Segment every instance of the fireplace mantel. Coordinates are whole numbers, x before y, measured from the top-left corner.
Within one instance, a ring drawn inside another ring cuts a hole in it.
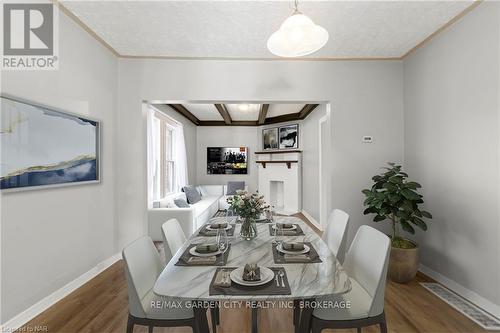
[[[288,169],[290,169],[292,163],[297,163],[300,161],[296,160],[258,160],[260,161],[256,161],[256,163],[262,164],[263,168],[266,168],[266,164],[269,163],[282,163],[286,164]]]

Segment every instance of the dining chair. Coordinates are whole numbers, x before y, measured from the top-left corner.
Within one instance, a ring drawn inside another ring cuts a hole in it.
[[[323,235],[323,239],[328,246],[331,251],[336,255],[338,261],[342,264],[344,260],[346,248],[348,228],[349,224],[349,215],[345,212],[339,209],[334,209],[330,215],[328,219],[328,223],[324,234]]]
[[[169,298],[158,296],[153,293],[153,288],[156,281],[163,268],[159,254],[151,238],[147,236],[143,236],[125,247],[122,252],[128,289],[128,296],[129,312],[126,333],[132,333],[135,325],[141,325],[148,326],[148,332],[152,333],[154,327],[173,327],[190,326],[195,333],[208,332],[208,323],[206,320],[206,310],[197,309],[196,315],[194,311],[191,307],[171,308],[164,306],[173,302]],[[158,306],[153,306],[153,304],[158,304]]]
[[[164,249],[165,259],[165,265],[171,260],[173,256],[183,245],[187,240],[185,235],[177,219],[174,218],[169,220],[162,225],[162,232]],[[220,307],[219,303],[214,303],[210,308],[210,312],[212,324],[212,331],[216,332],[216,328],[220,323]]]
[[[311,328],[313,333],[320,333],[323,329],[332,328],[336,329],[345,328],[356,328],[358,333],[360,333],[362,327],[379,324],[381,333],[386,333],[387,329],[384,308],[384,298],[390,246],[390,240],[386,235],[367,225],[363,225],[358,230],[346,256],[343,266],[350,278],[351,290],[345,294],[319,298],[315,301],[327,301],[337,307],[331,308],[307,308],[302,311],[301,324],[301,330],[308,333]]]
[[[162,231],[164,250],[166,263],[168,263],[173,256],[183,245],[187,240],[187,239],[177,219],[173,218],[166,221],[162,226]]]

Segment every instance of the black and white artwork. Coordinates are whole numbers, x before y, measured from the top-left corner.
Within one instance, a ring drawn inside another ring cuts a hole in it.
[[[262,137],[263,143],[263,149],[266,150],[273,149],[277,149],[279,148],[278,139],[278,129],[276,126],[275,128],[271,128],[263,129]]]
[[[298,124],[292,124],[294,125],[289,125],[281,127],[279,127],[279,149],[297,149],[298,147]]]

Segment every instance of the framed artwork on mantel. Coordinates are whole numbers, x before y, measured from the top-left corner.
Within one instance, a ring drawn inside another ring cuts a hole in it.
[[[293,125],[288,125],[280,127],[279,128],[279,149],[297,149],[298,147],[298,142],[299,134],[298,129],[299,125],[297,124],[291,124]]]
[[[2,156],[2,165],[0,177],[0,189],[4,191],[36,189],[58,186],[76,185],[86,183],[95,183],[100,181],[100,122],[91,119],[40,105],[1,95],[1,115],[0,141]]]
[[[275,127],[273,128],[269,128],[263,129],[262,134],[263,150],[274,150],[279,149],[278,136],[278,129],[279,128]]]

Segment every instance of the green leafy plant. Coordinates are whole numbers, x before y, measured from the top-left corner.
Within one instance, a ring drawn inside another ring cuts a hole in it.
[[[427,228],[424,218],[432,219],[432,215],[429,212],[419,209],[419,205],[423,204],[423,196],[416,192],[421,185],[413,181],[407,181],[408,174],[402,171],[402,167],[393,163],[388,163],[390,167],[383,167],[387,170],[381,174],[372,177],[374,183],[371,189],[365,189],[361,192],[365,195],[364,206],[368,207],[364,210],[364,214],[375,214],[373,221],[378,222],[388,219],[392,225],[392,245],[396,247],[404,247],[402,248],[414,247],[411,243],[406,241],[400,237],[398,227],[399,224],[403,230],[414,235],[415,231],[414,225],[425,231]]]

